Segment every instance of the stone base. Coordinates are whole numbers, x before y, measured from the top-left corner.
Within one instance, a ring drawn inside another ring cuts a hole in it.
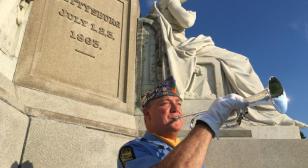
[[[31,121],[28,138],[23,156],[23,160],[33,162],[34,167],[51,168],[59,167],[64,168],[90,168],[113,167],[117,167],[116,159],[118,154],[118,150],[123,144],[131,139],[131,137],[126,136],[93,129],[89,129],[84,127],[72,124],[62,123],[56,121],[33,118]]]
[[[301,139],[300,135],[300,131],[298,127],[296,126],[254,126],[250,127],[241,128],[243,127],[221,129],[220,133],[220,137],[225,138],[242,138],[263,139]]]
[[[23,114],[17,109],[0,100],[0,155],[0,168],[11,168],[11,167],[15,162],[15,165],[20,161],[24,144],[24,142],[26,138],[26,134],[28,125],[28,120],[29,120],[27,116]]]
[[[131,115],[99,106],[91,105],[66,98],[48,94],[34,90],[16,86],[8,79],[0,75],[0,138],[0,148],[2,152],[0,154],[0,168],[17,168],[19,164],[23,168],[29,168],[38,167],[51,168],[58,167],[65,168],[116,167],[116,162],[118,149],[126,142],[141,134],[139,122],[142,123],[142,116],[136,117]],[[250,129],[243,128],[231,129],[225,129],[221,131],[222,134],[220,140],[215,140],[211,143],[206,161],[209,168],[214,167],[226,167],[230,168],[247,167],[305,167],[308,163],[304,161],[307,154],[308,142],[293,138],[299,135],[298,128],[294,127],[253,127]],[[190,131],[187,129],[181,133],[183,138]],[[280,138],[280,140],[272,140],[276,138]],[[258,138],[267,139],[271,140],[262,140]],[[286,138],[291,140],[281,140]]]
[[[53,95],[38,91],[14,85],[10,80],[0,74],[0,168],[16,168],[19,166],[25,168],[31,168],[35,167],[50,168],[58,167],[65,168],[78,167],[82,168],[91,167],[116,167],[117,154],[120,147],[126,142],[137,136],[135,117],[126,113],[105,108],[101,106],[92,105],[67,98]]]
[[[298,127],[296,126],[255,126],[246,128],[252,131],[252,137],[256,139],[301,139],[300,135],[300,131]]]
[[[213,140],[209,148],[208,154],[206,158],[206,167],[209,168],[302,168],[307,167],[308,163],[307,157],[308,155],[308,140],[277,140],[235,139],[222,139],[220,140]]]

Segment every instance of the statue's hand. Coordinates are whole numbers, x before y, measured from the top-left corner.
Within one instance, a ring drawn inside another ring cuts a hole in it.
[[[170,13],[173,17],[179,24],[179,26],[184,27],[182,28],[187,28],[192,27],[196,19],[196,12],[187,10],[181,5],[180,1],[178,1],[174,0],[169,2],[167,8]],[[160,1],[160,4],[164,4],[165,1]]]
[[[186,12],[190,13],[192,15],[196,16],[196,12],[194,11],[190,11],[190,10]]]

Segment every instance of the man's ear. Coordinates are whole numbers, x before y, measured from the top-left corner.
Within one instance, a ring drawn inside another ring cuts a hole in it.
[[[148,131],[151,127],[150,125],[152,124],[150,124],[151,122],[150,123],[151,118],[149,109],[145,107],[143,110],[143,112],[144,118],[143,116],[144,120],[145,126]]]
[[[147,107],[144,107],[143,112],[144,116],[149,116],[149,111]]]
[[[149,108],[148,107],[144,107],[143,111],[144,119],[147,120],[151,119],[150,114]]]

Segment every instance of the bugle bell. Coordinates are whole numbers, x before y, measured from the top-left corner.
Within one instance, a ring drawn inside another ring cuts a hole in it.
[[[251,107],[261,105],[273,105],[278,112],[282,113],[286,113],[287,111],[288,103],[288,99],[284,90],[279,80],[275,77],[270,77],[268,84],[268,88],[267,88],[264,90],[255,95],[245,98],[245,101],[247,101],[249,107]]]

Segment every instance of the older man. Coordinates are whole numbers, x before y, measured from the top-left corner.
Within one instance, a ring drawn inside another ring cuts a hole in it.
[[[177,136],[183,125],[183,120],[178,118],[183,115],[181,107],[182,100],[179,97],[175,89],[175,82],[172,77],[165,80],[159,86],[145,95],[142,100],[144,119],[147,131],[142,138],[137,138],[129,142],[122,147],[119,152],[118,165],[119,168],[131,168],[166,167],[170,168],[174,167],[179,168],[179,167],[192,168],[202,167],[207,152],[208,146],[212,138],[218,135],[220,126],[227,118],[231,112],[237,109],[245,107],[246,105],[242,97],[232,94],[222,98],[217,99],[212,105],[207,112],[201,115],[196,124],[187,137],[181,142],[177,137]]]

